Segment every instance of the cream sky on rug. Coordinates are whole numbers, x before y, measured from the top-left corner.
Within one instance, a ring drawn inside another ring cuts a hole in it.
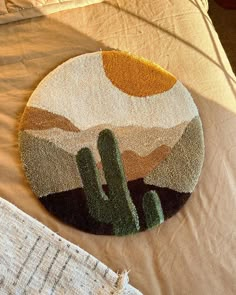
[[[170,90],[159,94],[147,96],[143,100],[127,94],[112,85],[112,83],[105,74],[103,65],[102,54],[92,53],[77,57],[70,60],[60,66],[51,73],[41,82],[32,95],[27,105],[29,107],[35,107],[49,111],[67,118],[77,127],[82,130],[103,124],[110,124],[116,126],[128,126],[132,125],[150,128],[155,127],[171,128],[185,121],[189,121],[198,115],[198,111],[189,93],[183,85],[178,80]],[[98,93],[104,94],[100,97]],[[78,109],[80,115],[78,117]]]

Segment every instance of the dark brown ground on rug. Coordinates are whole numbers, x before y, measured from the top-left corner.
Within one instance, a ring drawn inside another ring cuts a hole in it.
[[[91,217],[88,210],[86,197],[82,188],[77,188],[69,191],[53,194],[40,198],[40,200],[46,209],[65,223],[73,226],[83,231],[96,234],[112,235],[112,225],[101,223]],[[137,210],[139,216],[140,226],[140,231],[143,231],[147,229],[145,222],[145,220],[142,203],[144,194],[151,190],[155,190],[158,194],[161,201],[165,219],[169,218],[175,214],[185,204],[191,193],[180,193],[167,188],[161,188],[154,186],[145,184],[142,179],[132,181],[128,182],[128,185],[131,196]],[[107,185],[103,185],[103,189],[109,196]]]

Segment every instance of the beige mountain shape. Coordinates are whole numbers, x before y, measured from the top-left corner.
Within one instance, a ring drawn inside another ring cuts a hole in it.
[[[166,187],[179,192],[192,192],[196,186],[201,170],[203,164],[204,156],[204,143],[202,127],[201,122],[199,117],[195,117],[189,124],[186,128],[181,138],[178,142],[173,148],[170,155],[157,166],[149,175],[144,178],[144,183],[162,187]]]
[[[39,138],[46,139],[69,153],[76,155],[80,149],[86,146],[90,148],[94,155],[96,162],[100,162],[100,157],[97,148],[97,139],[100,131],[106,128],[112,129],[115,135],[118,140],[121,153],[125,151],[132,151],[141,157],[145,157],[163,145],[167,146],[171,148],[173,147],[182,135],[189,122],[184,122],[170,129],[159,128],[148,128],[132,126],[124,127],[116,127],[109,125],[102,125],[79,132],[68,132],[57,128],[53,128],[45,130],[26,130],[27,133]]]

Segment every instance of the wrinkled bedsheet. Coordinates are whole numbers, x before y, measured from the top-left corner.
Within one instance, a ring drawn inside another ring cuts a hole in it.
[[[236,79],[207,12],[207,2],[198,0],[158,0],[134,1],[117,0],[109,1],[59,12],[46,16],[0,25],[0,195],[43,223],[62,236],[83,248],[109,266],[115,271],[130,270],[129,276],[132,285],[145,294],[190,294],[195,295],[202,294],[227,295],[236,294],[236,161]],[[29,97],[41,79],[57,66],[68,59],[84,53],[113,48],[128,51],[154,61],[174,74],[190,91],[198,107],[203,124],[205,143],[205,160],[200,180],[191,198],[179,213],[157,228],[128,237],[110,237],[96,236],[81,232],[63,224],[47,213],[31,191],[23,172],[19,156],[17,135],[19,120]]]

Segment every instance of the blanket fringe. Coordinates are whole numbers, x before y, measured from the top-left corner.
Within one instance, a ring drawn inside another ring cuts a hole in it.
[[[128,284],[129,280],[128,274],[130,271],[131,270],[126,271],[125,269],[121,274],[118,274],[118,278],[116,283],[116,287],[117,289],[114,294],[115,295],[122,295],[124,290]]]

